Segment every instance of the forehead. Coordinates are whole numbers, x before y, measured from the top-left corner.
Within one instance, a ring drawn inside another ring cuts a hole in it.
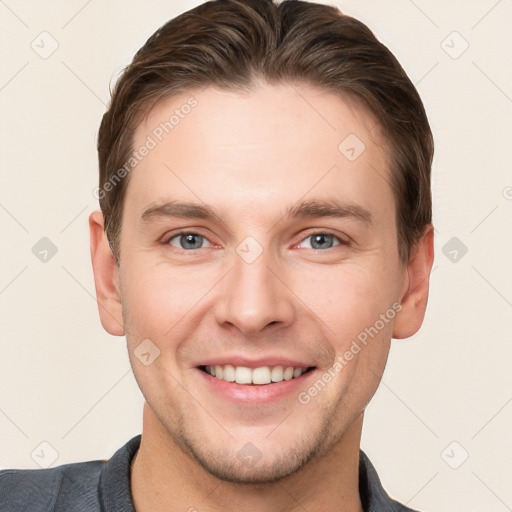
[[[145,146],[150,147],[131,173],[125,204],[140,213],[147,206],[170,198],[211,203],[220,208],[229,206],[234,215],[256,209],[268,211],[275,205],[289,204],[306,196],[337,195],[372,209],[387,208],[394,203],[387,168],[387,151],[372,115],[362,106],[333,94],[303,85],[262,85],[249,93],[237,93],[209,87],[169,98],[161,102],[136,129],[133,146],[136,151]]]

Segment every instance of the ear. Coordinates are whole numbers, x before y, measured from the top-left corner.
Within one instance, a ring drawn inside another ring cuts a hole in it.
[[[122,312],[121,297],[119,283],[119,269],[111,250],[106,236],[104,230],[104,220],[102,212],[98,210],[91,213],[89,219],[91,256],[93,268],[97,300],[101,322],[104,329],[112,335],[121,336],[125,334]]]
[[[395,317],[393,332],[392,337],[399,339],[410,337],[418,331],[423,322],[428,299],[429,285],[429,280],[434,258],[433,235],[433,226],[429,225],[425,229],[421,238],[412,251],[406,271],[407,275],[402,292],[401,304],[402,308]]]

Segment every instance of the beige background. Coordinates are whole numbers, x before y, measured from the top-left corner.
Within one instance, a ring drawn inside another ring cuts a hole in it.
[[[512,9],[511,0],[389,0],[342,0],[332,3],[368,24],[399,58],[424,100],[437,143],[433,182],[436,238],[436,253],[427,318],[420,333],[406,341],[394,341],[383,382],[367,411],[362,446],[374,463],[388,492],[415,509],[440,512],[512,510],[512,439],[511,317],[512,309],[512,164],[512,67],[510,62]],[[87,216],[98,204],[92,193],[98,179],[94,138],[109,95],[109,84],[151,33],[166,20],[200,2],[190,1],[23,1],[0,1],[1,74],[0,78],[1,152],[0,218],[2,233],[0,296],[2,335],[0,359],[0,467],[36,468],[39,464],[57,464],[108,457],[141,429],[142,398],[130,370],[124,339],[111,337],[102,330],[97,313],[88,243]],[[42,237],[48,237],[59,251],[42,263],[31,250]],[[56,51],[44,60],[39,53],[51,50],[58,43]],[[447,243],[467,246],[465,256],[458,248]]]

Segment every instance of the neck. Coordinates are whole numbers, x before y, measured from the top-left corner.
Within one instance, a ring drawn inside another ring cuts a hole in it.
[[[164,429],[149,406],[145,402],[141,444],[132,465],[131,476],[131,489],[136,512],[156,512],[172,510],[185,510],[191,512],[212,512],[242,509],[250,512],[264,510],[270,512],[323,511],[363,512],[358,487],[359,446],[362,427],[362,415],[355,420],[340,439],[325,454],[311,461],[299,471],[272,484],[250,485],[237,484],[220,480],[209,473],[194,459],[174,442]]]

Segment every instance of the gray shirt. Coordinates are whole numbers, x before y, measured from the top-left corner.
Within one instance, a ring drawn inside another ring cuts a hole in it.
[[[0,512],[135,512],[131,494],[130,481],[130,472],[131,462],[140,445],[141,435],[137,435],[118,450],[109,461],[100,460],[62,465],[54,468],[38,469],[4,470],[0,472]],[[375,469],[364,452],[360,450],[359,481],[359,490],[364,512],[415,512],[391,499],[384,490]]]

